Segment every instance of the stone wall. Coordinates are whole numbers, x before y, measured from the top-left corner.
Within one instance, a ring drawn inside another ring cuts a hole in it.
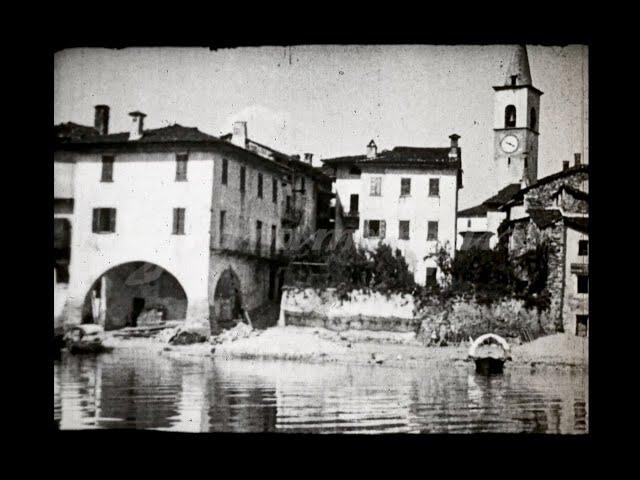
[[[555,201],[554,196],[558,191],[562,185],[567,185],[584,192],[588,194],[588,172],[584,171],[579,171],[574,174],[560,177],[554,180],[531,189],[525,196],[525,205],[527,210],[533,208],[555,208]],[[588,213],[582,210],[587,209],[586,202],[576,202],[575,209],[571,204],[567,204],[568,212],[577,213]],[[565,193],[565,197],[570,196]]]
[[[444,302],[436,302],[417,310],[414,299],[411,295],[385,295],[378,293],[353,292],[350,300],[340,301],[332,289],[322,290],[286,288],[283,293],[279,326],[291,325],[329,329],[338,331],[357,330],[400,332],[413,332],[420,338],[428,340],[433,332],[452,341],[459,341],[491,332],[508,337],[518,337],[527,340],[555,332],[555,321],[551,313],[525,309],[522,300],[506,300],[491,306],[480,305],[473,299],[458,298]]]

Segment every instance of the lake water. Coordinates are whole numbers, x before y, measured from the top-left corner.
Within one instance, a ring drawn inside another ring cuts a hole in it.
[[[73,356],[65,353],[54,365],[54,422],[61,429],[129,428],[197,432],[219,431],[223,432],[432,433],[526,432],[549,433],[585,433],[588,429],[588,374],[580,368],[520,367],[508,363],[504,375],[487,377],[475,374],[472,363],[439,364],[437,368],[430,367],[402,369],[378,365],[364,366],[330,364],[318,365],[287,362],[201,360],[181,361],[157,353],[121,350],[97,356]]]

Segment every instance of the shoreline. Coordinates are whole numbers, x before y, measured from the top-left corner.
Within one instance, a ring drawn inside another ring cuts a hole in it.
[[[310,363],[342,363],[362,365],[375,365],[402,368],[412,368],[437,365],[441,363],[452,364],[473,363],[467,357],[468,345],[436,347],[426,347],[407,334],[392,335],[373,332],[352,331],[340,333],[318,328],[286,326],[251,331],[247,336],[215,344],[210,341],[188,345],[170,345],[158,337],[125,339],[109,336],[104,344],[116,350],[125,349],[142,349],[180,360],[216,359],[223,360],[277,360]],[[588,368],[588,339],[563,334],[554,334],[520,345],[513,345],[511,349],[512,359],[506,365],[534,367],[538,366]]]

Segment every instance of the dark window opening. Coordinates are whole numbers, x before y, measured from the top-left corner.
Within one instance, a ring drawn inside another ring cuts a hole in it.
[[[534,130],[536,129],[537,125],[537,118],[536,111],[534,107],[532,107],[530,111],[530,128]]]
[[[588,254],[588,240],[579,240],[578,245],[578,255],[581,256],[587,256]]]
[[[409,178],[401,178],[401,196],[409,196],[411,193],[411,179]]]
[[[385,238],[385,220],[366,220],[364,228],[365,238]]]
[[[272,177],[272,201],[273,203],[277,203],[278,189],[278,181],[276,177]]]
[[[588,315],[576,315],[576,335],[579,336],[583,336],[583,337],[587,336],[588,328]]]
[[[305,193],[305,178],[303,177],[301,177],[301,192],[300,192],[303,196]]]
[[[512,158],[508,157],[508,165],[512,164],[511,163],[511,159]]]
[[[256,220],[256,242],[255,247],[256,253],[260,253],[261,249],[261,245],[262,241],[261,242],[262,232],[262,222],[258,220],[257,222]]]
[[[511,82],[511,86],[516,86],[517,76],[518,75],[511,75],[510,78]]]
[[[176,157],[176,181],[187,181],[187,166],[188,154],[178,154]]]
[[[271,228],[271,243],[270,247],[272,256],[274,254],[275,254],[276,249],[277,229],[276,225],[272,225]]]
[[[115,233],[116,209],[112,208],[93,208],[93,214],[92,231],[95,233]]]
[[[428,221],[428,231],[427,240],[429,241],[433,241],[438,239],[438,222],[436,221]]]
[[[516,126],[516,109],[514,105],[508,105],[505,109],[505,128],[512,128]]]
[[[352,166],[349,170],[349,174],[352,175],[361,175],[361,169],[356,166]]]
[[[435,197],[439,197],[439,180],[438,178],[434,178],[429,180],[429,196]]]
[[[399,239],[404,240],[409,240],[410,236],[410,221],[403,220],[399,220]]]
[[[426,285],[429,286],[435,286],[437,283],[437,269],[433,267],[427,267],[426,272]]]
[[[226,213],[225,209],[220,211],[219,226],[219,240],[220,246],[224,246],[226,237],[225,234],[225,229]]]
[[[101,182],[113,182],[113,169],[115,158],[112,156],[102,156],[102,163]]]
[[[528,159],[526,158],[524,158],[524,168],[527,168],[528,166]]]
[[[584,294],[588,293],[588,275],[577,275],[577,293],[581,293]]]
[[[359,211],[359,195],[357,194],[351,194],[350,197],[350,204],[349,213],[353,214],[357,214]]]
[[[222,164],[221,184],[226,185],[227,185],[228,171],[228,160],[223,158],[222,163]]]
[[[470,218],[467,223],[467,227],[470,228],[471,228],[472,222]]]
[[[240,169],[240,191],[244,193],[245,192],[246,178],[246,167],[242,166]]]
[[[257,182],[258,188],[258,193],[257,191],[258,198],[263,198],[263,177],[262,173],[258,173],[258,184]]]
[[[185,208],[173,208],[173,235],[184,235],[185,231]]]

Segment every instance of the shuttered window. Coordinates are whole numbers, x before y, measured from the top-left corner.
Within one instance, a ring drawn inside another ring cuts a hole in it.
[[[429,180],[429,196],[435,197],[439,197],[439,179],[437,178],[433,178]]]
[[[428,229],[427,240],[430,241],[438,240],[438,222],[436,221],[429,221],[428,224]]]
[[[222,163],[222,164],[221,184],[226,185],[227,185],[228,171],[228,160],[223,158]]]
[[[263,198],[263,177],[262,173],[258,173],[258,179],[257,186],[258,190],[257,192],[258,198]]]
[[[93,208],[92,231],[95,233],[114,233],[116,226],[116,208]]]
[[[246,167],[242,166],[241,168],[240,166],[240,190],[241,192],[245,192],[246,180]]]
[[[176,181],[187,181],[187,168],[188,154],[177,154],[176,157]]]
[[[364,238],[378,238],[383,239],[386,235],[386,222],[383,220],[364,220]]]
[[[278,181],[276,177],[272,177],[272,199],[273,203],[277,203],[278,189]]]
[[[370,191],[370,196],[381,196],[381,183],[382,177],[373,177],[371,178]]]
[[[401,178],[401,196],[410,196],[411,192],[411,179],[409,178]]]
[[[185,208],[173,208],[173,235],[184,235],[185,231]]]
[[[115,157],[111,156],[102,156],[102,161],[101,182],[113,182],[113,169]]]
[[[403,220],[399,220],[399,239],[404,240],[409,240],[410,238],[410,221]]]

